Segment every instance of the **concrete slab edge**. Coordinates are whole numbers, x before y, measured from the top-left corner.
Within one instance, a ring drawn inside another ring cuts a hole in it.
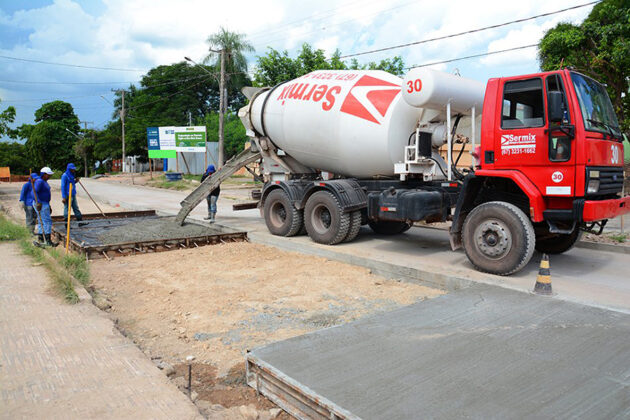
[[[288,251],[298,252],[310,255],[322,257],[341,262],[368,268],[375,274],[391,279],[399,279],[406,282],[414,283],[437,288],[448,291],[456,290],[468,287],[473,284],[473,280],[446,274],[412,268],[374,260],[334,251],[334,247],[322,248],[296,243],[292,241],[287,241],[286,238],[275,237],[250,231],[248,235],[250,242],[271,246]]]
[[[247,377],[251,374],[249,370],[250,363],[254,365],[263,373],[266,372],[276,378],[282,383],[286,384],[294,390],[300,393],[317,405],[325,408],[328,412],[332,413],[331,418],[342,418],[348,420],[360,420],[360,418],[317,393],[313,390],[301,383],[288,376],[268,363],[250,353],[246,354]],[[278,395],[276,395],[263,389],[259,391],[290,414],[295,417],[302,419],[299,410],[295,410],[287,400]],[[248,386],[258,391],[258,381],[248,381]],[[253,374],[257,376],[258,372]]]

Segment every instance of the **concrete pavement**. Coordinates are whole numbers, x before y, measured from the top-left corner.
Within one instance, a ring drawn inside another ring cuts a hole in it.
[[[295,398],[294,388],[314,401],[311,406],[324,407],[353,419],[506,419],[627,419],[630,415],[630,394],[628,383],[630,376],[630,315],[482,285],[475,285],[468,288],[344,325],[320,330],[252,350],[248,355],[249,384],[289,411],[306,413],[306,418],[336,418],[328,413],[321,417],[302,404],[303,398]],[[278,384],[291,384],[292,389],[283,392]],[[266,380],[274,377],[282,380]]]
[[[42,267],[34,266],[29,258],[22,255],[15,243],[0,243],[0,419],[65,419],[69,418],[130,419],[194,419],[201,418],[197,409],[135,345],[120,334],[109,320],[89,301],[73,305],[64,304],[61,299],[50,294],[47,273]]]
[[[462,250],[451,252],[446,231],[428,228],[413,228],[405,234],[391,237],[377,236],[368,227],[363,227],[357,239],[351,243],[332,246],[326,246],[314,243],[307,236],[287,238],[270,235],[258,210],[231,211],[233,201],[219,198],[218,222],[235,228],[247,230],[251,240],[285,249],[303,252],[368,267],[383,275],[436,285],[450,290],[466,287],[473,283],[490,284],[521,291],[531,291],[535,282],[540,256],[536,253],[530,264],[517,274],[507,277],[495,276],[475,271]],[[551,257],[551,269],[555,298],[630,313],[630,281],[627,273],[630,265],[630,255],[579,248],[575,248],[567,253]],[[183,192],[111,183],[83,178],[84,183],[94,198],[105,203],[131,209],[154,209],[165,214],[176,214],[180,209],[179,203],[187,194]],[[202,220],[206,213],[205,203],[201,203],[191,214],[192,219]],[[88,197],[79,195],[80,202]],[[54,185],[60,181],[50,181]]]

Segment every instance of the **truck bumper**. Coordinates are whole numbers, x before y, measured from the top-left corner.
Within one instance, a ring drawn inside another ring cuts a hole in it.
[[[590,222],[613,218],[630,212],[630,195],[622,198],[597,201],[588,200],[584,202],[582,217],[583,222]]]

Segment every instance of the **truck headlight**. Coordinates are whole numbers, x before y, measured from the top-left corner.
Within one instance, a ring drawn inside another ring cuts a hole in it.
[[[590,180],[587,187],[587,193],[591,194],[596,193],[598,192],[600,184],[600,181],[598,180]]]

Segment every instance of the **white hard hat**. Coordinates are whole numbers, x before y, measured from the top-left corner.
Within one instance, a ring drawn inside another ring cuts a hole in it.
[[[53,173],[53,172],[50,168],[50,167],[45,166],[47,167],[43,167],[40,171],[40,173],[45,174],[52,175]]]

